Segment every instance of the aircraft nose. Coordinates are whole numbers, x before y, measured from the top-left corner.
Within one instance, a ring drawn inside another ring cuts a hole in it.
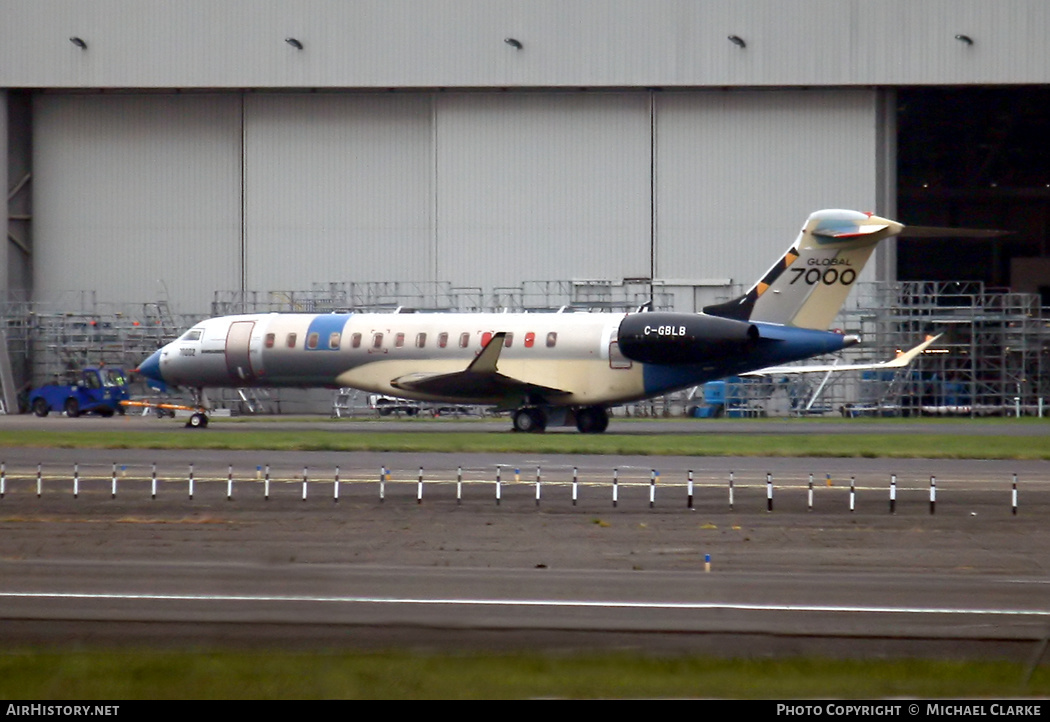
[[[162,376],[160,363],[161,355],[161,350],[157,350],[141,363],[135,371],[150,380],[163,383],[164,380]]]

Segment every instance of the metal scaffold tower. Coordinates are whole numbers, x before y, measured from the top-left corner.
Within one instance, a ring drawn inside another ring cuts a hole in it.
[[[895,350],[910,347],[927,334],[944,333],[934,349],[920,357],[905,373],[891,375],[875,372],[862,377],[861,406],[908,415],[927,414],[976,416],[994,414],[1039,414],[1050,397],[1050,387],[1045,375],[1050,349],[1050,319],[1041,310],[1038,296],[990,288],[979,282],[915,282],[868,284],[862,287],[857,322],[867,341],[874,341],[889,358]]]

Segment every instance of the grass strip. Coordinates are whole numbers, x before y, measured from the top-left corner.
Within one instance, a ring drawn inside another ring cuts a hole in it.
[[[998,661],[767,659],[723,659],[615,654],[603,655],[356,653],[125,651],[9,651],[0,656],[0,696],[7,699],[62,700],[259,699],[490,699],[565,698],[884,699],[888,698],[951,699],[1047,697],[1050,693],[1050,673],[1044,665],[1030,675],[1023,664]]]
[[[274,430],[233,426],[205,431],[145,431],[123,430],[118,433],[94,431],[43,431],[9,430],[0,437],[0,447],[122,449],[200,449],[225,450],[433,452],[487,453],[491,452],[565,454],[786,457],[1001,459],[1050,459],[1050,445],[1041,437],[998,435],[969,436],[946,433],[864,433],[856,434],[740,433],[682,434],[676,433],[583,435],[574,433],[518,434],[507,432],[416,431],[400,432],[351,432],[334,428],[311,430]]]

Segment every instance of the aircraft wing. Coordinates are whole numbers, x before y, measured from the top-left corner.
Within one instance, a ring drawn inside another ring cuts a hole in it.
[[[741,374],[743,376],[764,376],[768,375],[838,371],[887,369],[900,368],[907,366],[944,334],[939,334],[935,336],[929,336],[920,344],[907,351],[899,353],[894,359],[886,361],[862,364],[828,364],[797,366],[783,366],[769,367]]]
[[[504,375],[498,371],[497,365],[503,346],[506,333],[500,332],[495,334],[475,359],[463,371],[448,373],[409,373],[394,379],[390,382],[394,388],[450,398],[470,399],[499,397],[510,399],[529,397],[554,397],[571,395],[568,391],[532,383]]]

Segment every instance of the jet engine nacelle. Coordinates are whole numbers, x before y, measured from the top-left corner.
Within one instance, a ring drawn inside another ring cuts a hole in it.
[[[755,325],[746,322],[701,314],[655,312],[628,314],[620,324],[618,334],[619,347],[624,356],[638,362],[660,364],[695,364],[724,360],[727,355],[753,345],[759,339],[759,332]]]

